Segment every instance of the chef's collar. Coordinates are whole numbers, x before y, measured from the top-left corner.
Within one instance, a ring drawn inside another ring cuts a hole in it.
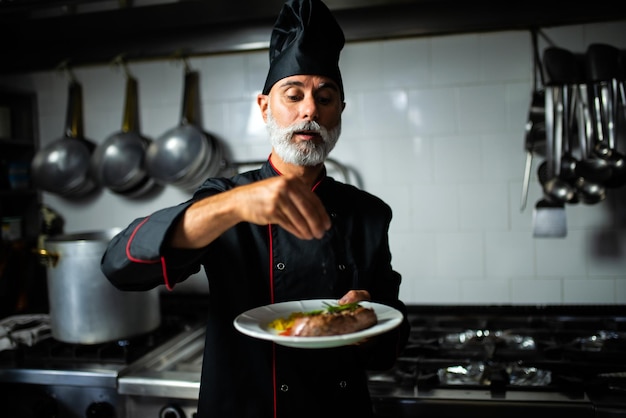
[[[282,174],[273,164],[271,160],[271,153],[270,155],[265,163],[261,168],[262,174],[264,178]],[[320,173],[317,179],[314,183],[313,190],[327,177],[327,172],[326,165],[324,164]]]

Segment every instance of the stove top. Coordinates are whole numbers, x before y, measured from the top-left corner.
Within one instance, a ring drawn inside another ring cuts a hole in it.
[[[377,418],[408,416],[447,418],[466,416],[525,418],[533,414],[565,414],[570,418],[626,418],[626,306],[408,306],[412,328],[408,344],[392,369],[369,373],[370,390]],[[0,382],[83,387],[107,387],[114,393],[132,398],[139,396],[158,398],[175,394],[182,399],[192,400],[197,395],[204,340],[204,326],[171,313],[163,315],[163,324],[156,332],[126,340],[88,346],[61,343],[50,337],[41,326],[35,334],[23,334],[20,350],[0,350]],[[42,340],[29,345],[28,340],[36,337]],[[201,318],[203,309],[196,309]]]
[[[98,386],[116,388],[120,373],[142,358],[195,325],[183,320],[177,316],[170,315],[163,317],[160,325],[155,331],[125,339],[87,345],[62,342],[54,339],[49,331],[49,316],[44,314],[9,317],[0,322],[0,336],[4,335],[6,349],[0,350],[0,383],[22,383],[44,385]]]
[[[393,368],[386,371],[369,373],[372,396],[380,400],[401,399],[405,404],[450,401],[500,408],[513,405],[536,409],[538,405],[566,407],[586,412],[580,416],[594,416],[601,405],[618,406],[626,417],[626,311],[622,306],[544,307],[506,306],[414,306],[409,308],[409,317],[412,327],[408,344]],[[421,416],[427,416],[423,409],[412,413],[422,412]]]

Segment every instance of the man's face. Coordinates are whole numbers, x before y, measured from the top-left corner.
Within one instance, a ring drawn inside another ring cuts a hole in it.
[[[338,87],[332,80],[324,77],[299,75],[285,78],[276,83],[272,88],[268,96],[260,95],[258,101],[267,125],[274,152],[284,161],[288,163],[303,166],[313,166],[323,163],[326,158],[337,142],[341,132],[341,114],[345,105],[342,101]]]

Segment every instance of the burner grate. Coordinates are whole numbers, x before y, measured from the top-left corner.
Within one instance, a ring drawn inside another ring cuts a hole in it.
[[[171,338],[183,332],[187,327],[185,322],[167,318],[162,320],[160,327],[151,332],[125,339],[88,345],[62,342],[50,337],[41,340],[36,344],[30,347],[21,347],[18,353],[18,365],[24,367],[44,366],[48,368],[51,364],[55,367],[72,367],[83,364],[98,364],[127,365],[137,360]]]

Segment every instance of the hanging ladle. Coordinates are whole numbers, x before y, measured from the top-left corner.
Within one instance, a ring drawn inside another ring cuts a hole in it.
[[[546,134],[550,137],[547,147],[551,147],[552,159],[548,160],[548,174],[549,178],[544,185],[544,192],[549,199],[558,202],[568,203],[574,200],[576,193],[575,187],[560,177],[563,136],[563,106],[562,97],[563,91],[562,87],[549,87],[547,92],[546,101],[556,100],[554,104],[550,106],[546,105],[546,111],[552,107],[554,111],[554,132]],[[556,97],[552,96],[556,93]]]
[[[544,193],[547,198],[555,202],[568,203],[574,200],[576,196],[576,188],[560,177],[563,137],[564,114],[565,110],[564,101],[564,85],[571,82],[567,73],[569,68],[571,52],[555,47],[549,47],[544,52],[544,63],[546,70],[547,82],[545,101],[546,123],[546,139],[547,145],[546,152],[547,180],[543,185]]]
[[[576,169],[577,174],[579,173],[581,164],[592,160],[589,156],[589,137],[592,133],[590,114],[588,107],[586,88],[586,83],[580,83],[575,90],[575,106],[577,114],[576,120],[581,159],[577,164]],[[600,182],[594,180],[587,177],[580,176],[574,181],[581,201],[586,204],[595,204],[602,201],[606,198],[606,187]],[[594,161],[605,161],[597,158],[593,158]],[[607,168],[608,164],[602,167]]]
[[[562,138],[562,152],[560,168],[560,178],[570,183],[578,177],[576,174],[575,170],[578,160],[574,155],[572,151],[571,141],[572,133],[572,123],[574,119],[575,104],[577,87],[578,83],[573,84],[565,84],[562,91],[563,103],[563,119],[562,123],[563,127]]]
[[[620,50],[613,46],[604,44],[593,44],[588,47],[586,54],[586,70],[587,80],[592,90],[593,110],[592,117],[595,129],[595,141],[594,152],[600,159],[605,160],[610,169],[610,173],[603,182],[606,187],[615,188],[626,184],[626,157],[615,148],[617,132],[616,125],[618,114],[618,99],[619,58]]]

